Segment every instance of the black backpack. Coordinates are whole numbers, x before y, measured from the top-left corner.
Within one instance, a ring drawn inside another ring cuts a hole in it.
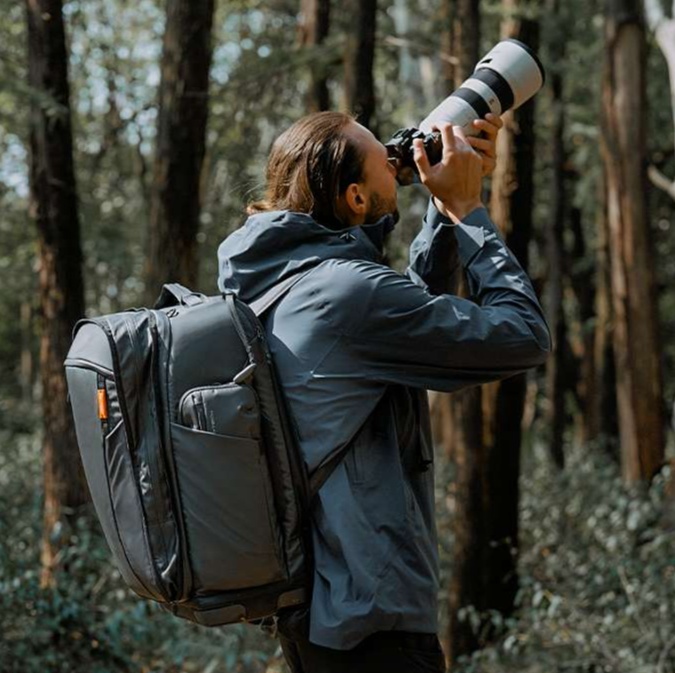
[[[344,455],[332,455],[309,479],[275,377],[275,372],[259,317],[307,273],[307,269],[291,276],[248,306],[231,294],[207,297],[175,284],[165,285],[154,309],[140,308],[78,322],[65,364],[70,399],[81,457],[95,508],[117,565],[126,583],[139,595],[157,601],[178,616],[209,626],[256,620],[276,614],[279,609],[310,601],[312,567],[309,510],[311,499]]]

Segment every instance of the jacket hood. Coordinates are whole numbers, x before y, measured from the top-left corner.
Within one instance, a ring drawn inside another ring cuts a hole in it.
[[[396,220],[393,215],[386,215],[375,223],[338,230],[331,229],[319,224],[309,214],[284,211],[272,211],[256,214],[248,218],[242,227],[231,234],[219,245],[218,252],[219,275],[218,286],[220,292],[231,291],[244,301],[251,301],[272,286],[300,269],[312,267],[327,259],[359,259],[379,262],[382,258],[383,243],[386,234],[394,228]]]

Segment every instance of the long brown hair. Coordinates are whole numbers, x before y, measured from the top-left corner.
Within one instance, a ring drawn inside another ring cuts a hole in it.
[[[318,223],[331,228],[345,227],[337,211],[337,199],[351,183],[361,182],[363,178],[363,157],[354,141],[344,133],[345,127],[355,119],[351,115],[330,111],[310,114],[300,119],[277,138],[273,145],[268,159],[266,173],[266,192],[263,200],[250,204],[247,209],[249,214],[274,210],[287,210],[310,214]]]

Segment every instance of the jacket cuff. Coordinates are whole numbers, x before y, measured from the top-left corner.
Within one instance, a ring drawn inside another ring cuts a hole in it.
[[[426,216],[426,220],[433,230],[437,229],[440,226],[445,226],[456,227],[457,225],[439,211],[435,206],[433,197],[430,197]]]

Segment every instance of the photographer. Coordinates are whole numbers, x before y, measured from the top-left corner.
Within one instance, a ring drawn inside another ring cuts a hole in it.
[[[452,391],[509,376],[543,363],[550,349],[550,334],[530,281],[508,248],[481,203],[481,179],[495,167],[495,139],[502,122],[494,115],[474,124],[486,137],[467,139],[460,128],[442,125],[443,158],[431,167],[421,141],[416,141],[414,158],[422,181],[432,195],[420,233],[411,246],[409,268],[404,276],[382,264],[383,242],[397,221],[396,169],[389,162],[386,148],[349,116],[325,111],[302,118],[276,140],[268,160],[266,199],[251,206],[246,224],[226,239],[219,248],[219,289],[233,291],[248,302],[300,268],[310,269],[266,317],[267,336],[304,459],[311,473],[347,445],[350,450],[321,488],[313,505],[314,586],[310,608],[290,610],[277,620],[282,647],[293,673],[445,671],[444,660],[437,636],[438,553],[434,517],[433,457],[426,390]],[[452,295],[460,263],[465,269],[473,301]]]

